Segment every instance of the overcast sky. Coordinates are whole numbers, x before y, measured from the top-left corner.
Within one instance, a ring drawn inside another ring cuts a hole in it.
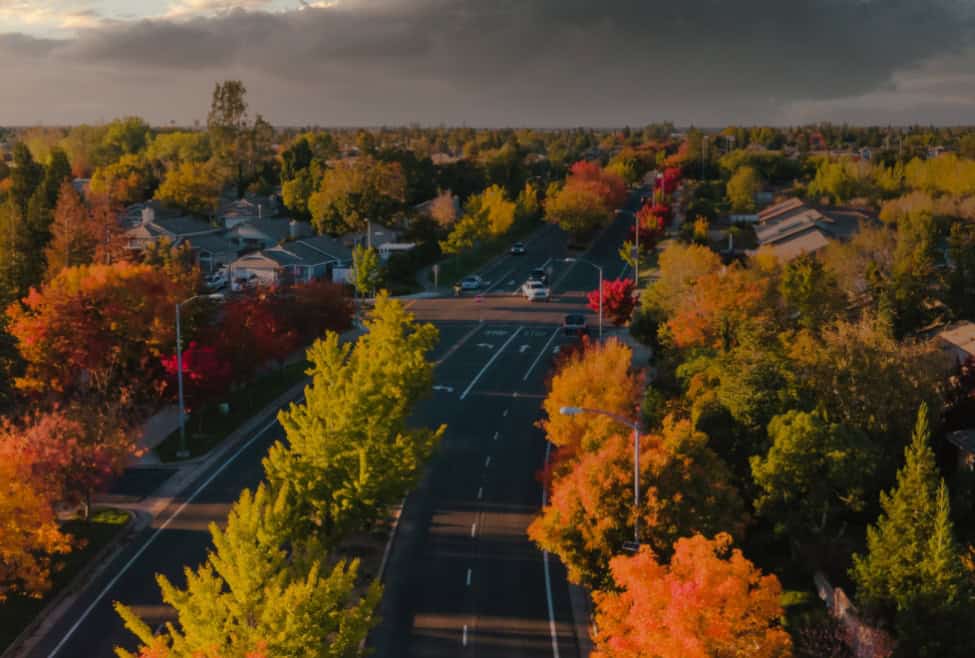
[[[92,123],[135,113],[155,124],[187,124],[204,119],[214,82],[237,77],[247,84],[252,113],[261,113],[275,125],[372,125],[413,123],[483,126],[618,126],[670,120],[680,125],[791,124],[824,120],[879,124],[897,123],[975,124],[975,0],[308,0],[0,0],[0,125]]]

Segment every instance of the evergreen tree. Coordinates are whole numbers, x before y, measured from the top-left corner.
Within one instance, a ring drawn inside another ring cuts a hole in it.
[[[931,435],[926,404],[921,405],[911,443],[905,451],[905,463],[897,475],[897,486],[889,494],[881,493],[882,513],[876,524],[867,530],[867,554],[855,556],[851,574],[858,586],[858,599],[870,610],[893,619],[898,635],[898,652],[905,656],[969,656],[975,646],[969,624],[957,623],[959,616],[971,613],[961,569],[961,555],[953,535],[947,491],[938,473],[934,453],[930,445]]]
[[[51,238],[51,228],[54,210],[63,191],[63,186],[68,185],[74,193],[71,181],[71,167],[67,156],[63,149],[54,146],[51,152],[48,165],[44,170],[44,176],[30,198],[26,213],[28,249],[27,275],[32,285],[39,282],[45,269],[45,263],[41,257]]]
[[[13,166],[10,173],[11,185],[9,193],[9,198],[15,205],[21,216],[26,215],[30,198],[44,177],[44,168],[36,162],[27,146],[22,143],[18,143],[14,146],[12,154]]]
[[[11,302],[24,296],[29,286],[29,268],[27,260],[29,255],[29,237],[26,224],[23,220],[23,215],[17,203],[12,199],[0,207],[0,302],[4,307]]]
[[[64,268],[79,265],[86,265],[92,263],[97,240],[93,234],[91,218],[87,207],[69,182],[64,182],[53,216],[53,222],[50,226],[50,238],[46,246],[45,253],[47,265],[47,278],[51,279]]]
[[[284,487],[274,496],[264,484],[252,494],[246,489],[229,514],[225,529],[210,524],[214,547],[203,566],[186,570],[187,588],[176,588],[164,575],[157,576],[164,602],[176,609],[178,623],[167,623],[165,632],[159,636],[129,608],[121,604],[114,605],[128,627],[146,647],[165,647],[172,658],[194,658],[205,655],[226,658],[244,658],[258,646],[272,658],[342,658],[362,655],[359,647],[372,624],[372,615],[381,593],[378,583],[373,583],[361,598],[356,592],[359,560],[340,560],[330,571],[322,568],[323,553],[315,542],[289,542],[287,529],[288,487]],[[133,654],[117,649],[119,656],[133,658]]]
[[[382,514],[385,506],[405,494],[443,431],[407,428],[406,420],[419,398],[431,390],[433,365],[426,357],[437,341],[437,330],[431,324],[418,325],[401,303],[380,292],[372,318],[366,322],[366,333],[353,345],[341,343],[338,335],[331,332],[307,351],[313,379],[303,404],[294,404],[278,415],[289,444],[275,443],[264,463],[269,482],[277,488],[290,484],[295,491],[294,506],[297,536],[315,532],[327,543],[369,523]]]

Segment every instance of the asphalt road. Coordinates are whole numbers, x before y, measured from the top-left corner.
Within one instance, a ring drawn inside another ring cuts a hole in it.
[[[369,639],[376,656],[578,657],[564,571],[555,559],[544,560],[524,532],[542,502],[542,490],[537,475],[545,461],[545,440],[535,426],[554,349],[566,340],[557,329],[564,313],[581,311],[585,292],[596,287],[596,271],[582,262],[568,263],[565,236],[555,227],[541,231],[525,255],[504,257],[482,274],[491,282],[483,297],[416,300],[411,307],[419,318],[438,324],[442,338],[434,353],[437,390],[415,411],[415,423],[431,426],[447,423],[449,430],[416,489],[410,494],[387,568],[380,624]],[[157,572],[182,585],[184,566],[201,564],[211,543],[207,524],[222,521],[243,488],[256,486],[262,478],[261,460],[272,443],[284,433],[273,419],[211,472],[206,473],[118,555],[92,586],[70,601],[57,622],[49,622],[28,656],[54,658],[109,658],[117,645],[132,650],[136,644],[112,608],[114,600],[126,603],[154,625],[169,617],[154,579]],[[616,252],[630,221],[623,215],[596,242],[587,257],[604,267],[607,278],[614,278],[623,267]],[[552,268],[553,301],[531,304],[513,292],[539,265]]]

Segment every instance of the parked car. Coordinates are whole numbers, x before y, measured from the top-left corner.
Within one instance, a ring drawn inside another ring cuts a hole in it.
[[[515,255],[524,255],[526,252],[526,248],[524,242],[515,242],[510,248],[510,254]]]
[[[530,273],[528,277],[528,281],[537,281],[541,283],[546,286],[549,284],[549,276],[545,269],[537,268]]]
[[[240,292],[247,289],[256,287],[258,279],[256,275],[252,273],[248,276],[244,277],[244,276],[234,279],[231,284],[231,290],[234,292]]]
[[[563,333],[566,335],[581,335],[588,334],[588,326],[585,316],[581,314],[569,314],[564,317],[562,325]]]
[[[225,287],[228,283],[229,275],[225,268],[220,268],[205,278],[205,285],[208,290],[216,291]]]
[[[522,292],[528,301],[548,301],[550,298],[550,292],[549,288],[539,281],[527,281],[522,288]]]
[[[477,290],[481,288],[483,284],[483,280],[478,275],[471,275],[463,278],[460,283],[462,290]]]

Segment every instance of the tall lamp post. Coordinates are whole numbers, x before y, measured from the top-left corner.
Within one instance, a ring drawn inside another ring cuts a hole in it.
[[[580,262],[588,264],[598,270],[599,276],[599,307],[598,311],[599,317],[599,338],[602,339],[603,333],[603,268],[586,259],[578,258],[565,258],[562,262],[571,263]]]
[[[185,426],[185,409],[183,387],[182,349],[181,330],[181,307],[190,302],[203,297],[208,297],[208,295],[195,295],[175,305],[176,335],[177,374],[178,388],[179,426],[180,436],[179,447],[177,453],[177,458],[187,458],[191,455],[187,445]]]
[[[592,414],[606,416],[618,423],[632,429],[633,435],[634,468],[633,473],[634,507],[634,544],[630,546],[624,543],[624,548],[628,550],[638,550],[640,544],[639,527],[640,496],[639,477],[639,468],[640,460],[639,456],[640,432],[639,423],[618,414],[597,409],[571,406],[562,406],[559,411],[560,415],[571,416],[576,416],[584,414]]]

